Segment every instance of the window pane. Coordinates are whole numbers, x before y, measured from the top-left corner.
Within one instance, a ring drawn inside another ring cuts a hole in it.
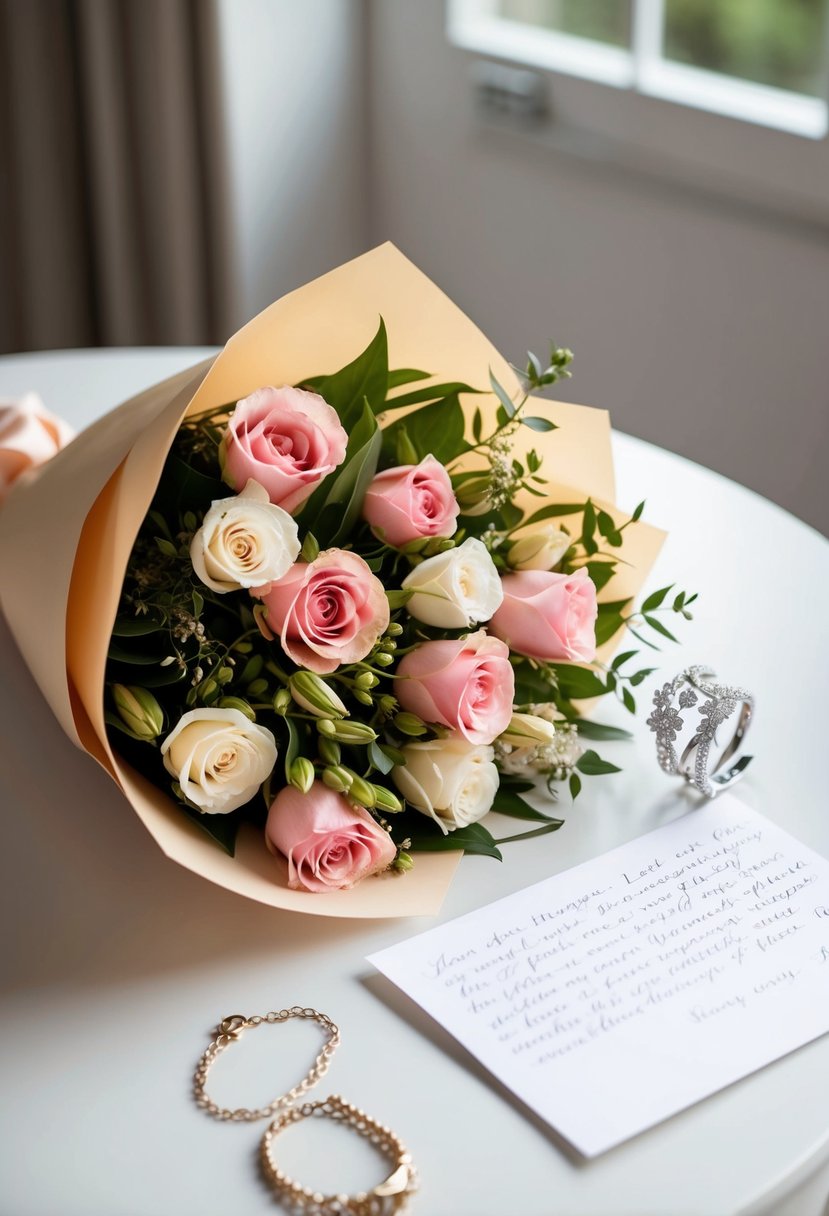
[[[826,94],[825,24],[827,0],[665,0],[665,56],[671,59],[715,72],[808,95],[822,97]]]
[[[630,43],[631,15],[631,0],[498,0],[497,13],[502,17],[613,45],[627,47]]]

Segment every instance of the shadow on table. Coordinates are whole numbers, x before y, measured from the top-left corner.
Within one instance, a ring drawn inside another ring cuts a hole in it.
[[[316,943],[346,942],[366,931],[366,922],[303,915],[260,905],[209,883],[166,858],[104,772],[68,740],[43,699],[0,617],[0,659],[3,671],[3,694],[0,700],[0,814],[3,818],[0,857],[0,913],[7,928],[0,991],[64,982],[75,986],[116,981],[198,966],[223,955],[257,955],[278,949],[283,960],[314,949]]]

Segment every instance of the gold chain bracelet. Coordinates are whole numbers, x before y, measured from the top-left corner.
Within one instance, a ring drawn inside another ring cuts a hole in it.
[[[194,1074],[194,1095],[196,1103],[210,1115],[220,1120],[255,1121],[273,1116],[277,1111],[290,1107],[322,1078],[328,1070],[330,1060],[340,1041],[339,1029],[328,1016],[311,1008],[294,1007],[256,1016],[231,1015],[222,1020],[208,1046],[200,1058]],[[276,1024],[293,1018],[301,1018],[315,1021],[327,1032],[328,1038],[305,1077],[301,1082],[265,1107],[254,1109],[241,1108],[233,1109],[221,1107],[206,1094],[206,1083],[209,1070],[216,1058],[247,1029],[267,1023]]]
[[[404,1210],[412,1193],[417,1190],[418,1178],[410,1155],[401,1141],[389,1128],[379,1124],[360,1109],[346,1102],[337,1094],[324,1100],[306,1103],[283,1110],[266,1129],[261,1144],[261,1161],[264,1172],[288,1209],[303,1216],[391,1216]],[[325,1194],[303,1186],[286,1175],[274,1162],[272,1154],[272,1140],[287,1126],[313,1116],[330,1118],[352,1128],[367,1139],[392,1160],[393,1170],[386,1179],[371,1190],[353,1195],[341,1194]]]

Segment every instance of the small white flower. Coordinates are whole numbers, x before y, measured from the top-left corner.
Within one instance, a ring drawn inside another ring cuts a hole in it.
[[[297,523],[284,509],[270,503],[266,489],[250,479],[239,495],[214,501],[206,514],[201,528],[196,532],[191,543],[190,554],[195,573],[206,586],[219,593],[262,586],[280,579],[296,561],[300,551]]]
[[[396,766],[391,773],[398,788],[411,806],[434,819],[445,833],[478,821],[491,809],[499,784],[498,770],[493,762],[494,750],[491,746],[471,744],[459,735],[408,744],[401,749],[406,759],[406,766]]]
[[[503,594],[499,574],[485,545],[477,538],[469,538],[459,546],[425,560],[414,568],[401,584],[403,588],[414,592],[406,605],[408,612],[422,623],[441,628],[458,629],[488,621],[502,604]]]
[[[204,813],[221,814],[235,810],[250,800],[273,770],[277,757],[276,743],[271,731],[252,722],[239,710],[231,708],[218,709],[202,708],[185,713],[160,747],[165,768],[179,782],[183,796]]]

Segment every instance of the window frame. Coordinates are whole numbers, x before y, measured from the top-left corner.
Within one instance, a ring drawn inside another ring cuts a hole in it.
[[[546,80],[550,115],[544,127],[514,133],[593,162],[600,161],[752,207],[785,221],[829,228],[829,142],[825,102],[739,81],[661,58],[662,0],[639,0],[630,51],[504,19],[495,14],[496,0],[446,0],[446,35],[457,52],[536,69]],[[729,112],[687,100],[695,88],[699,94],[700,76],[708,89],[725,79],[741,95]],[[824,110],[820,126],[813,107],[811,118],[784,112],[790,98],[815,104]],[[770,102],[779,103],[775,125],[758,121],[757,108]],[[573,42],[581,45],[574,71]],[[661,65],[668,63],[671,71],[666,75]]]

